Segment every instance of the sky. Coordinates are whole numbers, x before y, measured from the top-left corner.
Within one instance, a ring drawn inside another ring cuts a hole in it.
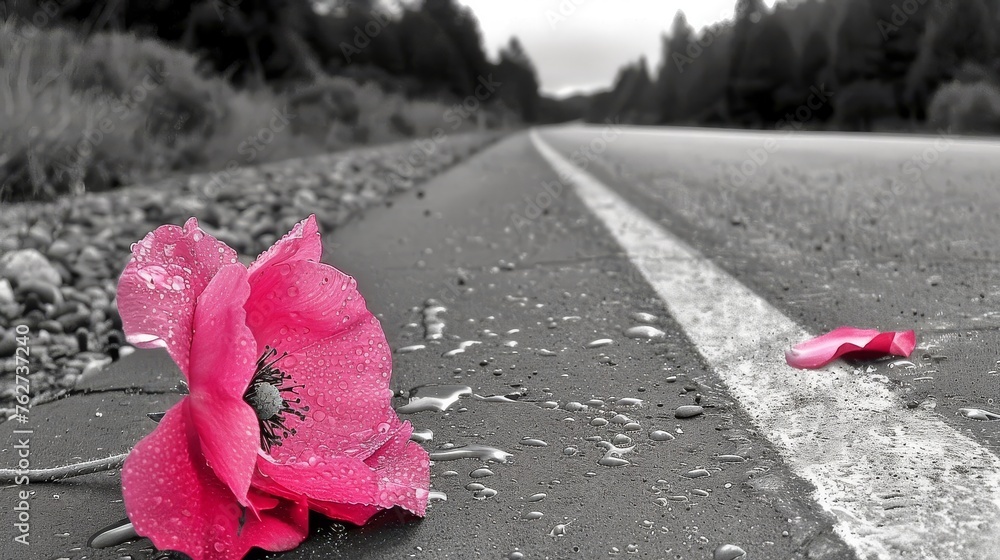
[[[690,24],[697,30],[721,20],[732,18],[735,0],[458,0],[462,4],[470,7],[478,19],[488,55],[495,58],[499,48],[506,44],[511,36],[516,35],[535,64],[543,93],[565,96],[575,91],[589,91],[610,86],[618,69],[626,63],[645,55],[652,72],[659,66],[662,34],[668,30],[677,10],[682,10]],[[776,0],[764,0],[768,7],[773,6]]]

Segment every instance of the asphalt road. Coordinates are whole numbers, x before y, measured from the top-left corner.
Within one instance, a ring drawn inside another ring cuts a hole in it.
[[[771,431],[762,428],[753,402],[744,402],[690,328],[636,266],[608,227],[556,173],[528,134],[517,134],[328,237],[325,259],[354,276],[395,349],[393,387],[403,395],[464,393],[444,411],[427,410],[403,415],[434,437],[422,444],[434,454],[432,489],[442,493],[421,522],[386,515],[363,530],[322,523],[308,542],[280,558],[593,558],[732,559],[742,550],[752,559],[931,558],[933,551],[916,536],[887,543],[875,553],[844,536],[845,512],[832,511]],[[891,360],[850,365],[859,382],[887,388],[894,411],[870,411],[870,418],[913,413],[914,423],[932,417],[970,441],[969,466],[924,475],[943,486],[981,482],[984,497],[949,557],[970,558],[998,541],[999,499],[982,459],[1000,454],[996,422],[980,422],[958,414],[963,407],[999,412],[1000,294],[994,240],[1000,238],[1000,184],[994,170],[1000,144],[935,138],[639,129],[595,126],[543,129],[538,137],[803,329],[817,334],[841,325],[917,330],[918,347],[909,363]],[[92,386],[103,391],[36,408],[45,419],[32,450],[38,465],[123,451],[153,426],[142,415],[168,405],[172,397],[155,394],[172,383],[173,367],[160,353],[126,358]],[[94,530],[124,516],[114,477],[103,474],[40,488],[32,509],[37,533],[29,553],[14,548],[15,558],[145,558],[148,542],[95,551],[83,545]],[[917,503],[927,490],[915,488],[912,495],[891,496],[903,519],[913,510],[930,526],[937,503]],[[716,324],[720,338],[755,327],[754,314],[738,325]],[[647,323],[663,332],[656,339],[632,338],[625,331]],[[4,488],[1,521],[8,532],[14,497]],[[677,407],[698,404],[703,414],[677,419]],[[125,395],[114,388],[144,386],[146,393]],[[813,403],[799,402],[789,415],[807,413]]]

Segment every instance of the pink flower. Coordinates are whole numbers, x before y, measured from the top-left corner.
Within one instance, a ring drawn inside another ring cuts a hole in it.
[[[802,369],[812,369],[819,368],[840,357],[849,354],[873,356],[894,355],[905,357],[909,356],[915,347],[915,334],[913,330],[902,332],[881,332],[877,330],[867,330],[844,326],[836,329],[828,333],[801,343],[786,352],[786,362],[791,366]]]
[[[409,441],[412,426],[400,420],[391,406],[391,354],[379,322],[368,310],[353,278],[319,261],[323,252],[315,217],[309,217],[247,267],[239,263],[235,251],[201,230],[193,217],[182,227],[163,225],[133,246],[133,256],[119,280],[118,303],[128,340],[139,347],[165,347],[187,380],[190,393],[167,412],[157,427],[131,451],[122,470],[124,505],[137,533],[150,539],[158,549],[181,551],[196,560],[242,558],[253,546],[274,551],[295,548],[308,534],[308,510],[360,525],[379,511],[399,506],[421,517],[425,513],[429,484],[429,459],[425,450]]]

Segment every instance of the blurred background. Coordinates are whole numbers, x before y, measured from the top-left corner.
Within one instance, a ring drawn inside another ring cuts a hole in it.
[[[0,7],[0,200],[24,200],[112,188],[179,172],[209,171],[360,146],[476,130],[512,130],[525,125],[576,120],[653,125],[989,134],[1000,130],[1000,95],[998,91],[1000,0],[736,0],[687,1],[515,0],[109,0],[5,0]]]

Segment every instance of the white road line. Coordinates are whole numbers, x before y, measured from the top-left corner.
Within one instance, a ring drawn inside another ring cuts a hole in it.
[[[604,224],[664,302],[695,346],[794,472],[815,486],[814,499],[836,517],[836,531],[863,559],[954,560],[1000,558],[1000,459],[986,448],[951,427],[930,411],[907,409],[886,386],[843,365],[815,371],[798,371],[785,364],[783,351],[787,347],[812,336],[756,294],[654,222],[592,176],[572,165],[532,131],[531,138],[537,149]]]

